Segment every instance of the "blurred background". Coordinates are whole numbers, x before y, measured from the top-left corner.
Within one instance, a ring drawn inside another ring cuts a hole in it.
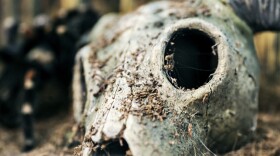
[[[3,22],[7,17],[11,17],[18,21],[24,22],[25,23],[29,25],[31,25],[33,22],[34,17],[41,14],[45,14],[52,18],[56,16],[61,9],[65,10],[69,10],[74,9],[83,4],[86,5],[91,5],[88,7],[94,7],[101,14],[103,14],[107,12],[115,12],[119,11],[119,0],[108,0],[104,1],[100,0],[0,0],[0,13],[1,29],[3,32]],[[6,42],[2,39],[6,37],[2,35],[4,35],[2,31],[0,41],[1,45],[2,45]],[[107,3],[111,4],[109,5],[105,4]]]
[[[280,155],[280,123],[280,56],[280,32],[262,32],[264,33],[259,33],[254,36],[255,45],[261,68],[261,84],[259,98],[260,113],[259,118],[259,125],[254,142],[248,145],[242,149],[231,153],[228,155]],[[117,12],[123,14],[133,10],[139,6],[153,0],[0,0],[0,47],[10,44],[4,31],[5,23],[7,26],[7,19],[11,19],[27,26],[32,26],[36,17],[43,14],[48,16],[51,20],[57,18],[61,12],[66,12],[84,6],[94,9],[98,16],[99,17],[110,12]],[[73,124],[73,120],[69,117],[69,113],[66,113],[67,115],[62,114],[55,118],[51,118],[39,123],[37,127],[39,138],[47,140],[45,142],[49,142],[47,145],[43,142],[39,142],[41,152],[51,153],[52,152],[56,154],[63,150],[57,150],[57,146],[61,148],[65,140],[59,140],[52,138],[48,140],[46,135],[46,127],[51,127],[47,134],[51,134],[64,135],[66,130],[71,128],[71,124]],[[17,153],[20,146],[20,143],[16,143],[11,140],[20,136],[20,132],[17,130],[8,132],[0,128],[0,155],[11,155]],[[12,151],[7,153],[6,147]],[[2,67],[0,62],[0,72]],[[58,118],[62,120],[57,120]]]

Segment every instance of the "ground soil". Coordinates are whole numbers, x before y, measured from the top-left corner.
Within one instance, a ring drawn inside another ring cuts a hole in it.
[[[74,151],[65,147],[67,143],[67,138],[71,133],[72,126],[74,122],[70,112],[64,112],[52,117],[38,121],[36,121],[35,125],[35,129],[36,133],[35,135],[37,139],[37,147],[33,151],[26,153],[22,153],[20,152],[23,140],[22,133],[20,129],[7,129],[0,126],[0,156],[67,156],[73,155]]]
[[[75,150],[65,147],[68,137],[71,133],[72,125],[75,124],[70,112],[62,112],[53,117],[37,121],[36,122],[35,130],[36,130],[37,145],[36,149],[28,153],[21,153],[20,151],[23,139],[21,133],[20,129],[7,129],[0,126],[0,156],[53,156],[64,156],[73,155],[74,151]],[[258,127],[254,138],[251,143],[246,145],[240,149],[232,149],[235,150],[225,155],[228,156],[280,156],[280,81],[269,81],[265,80],[267,81],[262,81],[260,92],[260,110],[258,120]]]

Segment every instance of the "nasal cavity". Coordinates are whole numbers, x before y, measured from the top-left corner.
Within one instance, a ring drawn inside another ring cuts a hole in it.
[[[105,156],[109,155],[114,156],[123,156],[132,155],[128,145],[125,139],[122,139],[118,140],[110,141],[106,143],[105,143],[98,148],[96,150],[93,156]]]
[[[163,67],[168,79],[176,88],[191,89],[196,89],[203,85],[211,80],[212,76],[216,69],[218,64],[218,57],[217,44],[212,37],[200,30],[194,29],[179,29],[171,35],[171,37],[167,44],[164,55],[164,63]]]

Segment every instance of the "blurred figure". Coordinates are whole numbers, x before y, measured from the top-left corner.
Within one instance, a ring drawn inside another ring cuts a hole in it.
[[[60,108],[67,109],[67,105],[70,103],[69,99],[70,86],[72,75],[72,67],[74,63],[74,57],[77,49],[88,42],[87,35],[100,16],[92,9],[85,7],[80,7],[69,11],[61,10],[52,21],[47,15],[38,15],[34,18],[32,26],[18,22],[12,19],[7,19],[4,26],[6,38],[6,45],[0,48],[0,58],[3,63],[3,71],[0,76],[0,123],[10,127],[15,127],[21,124],[24,132],[24,144],[23,151],[29,151],[36,145],[34,137],[33,122],[34,115],[39,114],[51,114]]]

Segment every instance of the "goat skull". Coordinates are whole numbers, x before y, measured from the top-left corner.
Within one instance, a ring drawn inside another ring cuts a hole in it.
[[[171,1],[156,2],[140,8],[135,12],[121,17],[117,17],[110,15],[103,17],[94,29],[92,43],[80,50],[76,58],[76,64],[74,68],[73,93],[75,120],[85,127],[86,132],[82,147],[83,155],[88,155],[100,148],[109,150],[110,143],[119,141],[122,146],[124,140],[129,147],[130,152],[134,155],[167,155],[203,153],[211,152],[210,150],[223,152],[243,144],[248,141],[256,127],[256,120],[259,82],[258,80],[259,68],[252,40],[252,30],[232,12],[230,6],[218,1],[183,1],[179,2]]]

